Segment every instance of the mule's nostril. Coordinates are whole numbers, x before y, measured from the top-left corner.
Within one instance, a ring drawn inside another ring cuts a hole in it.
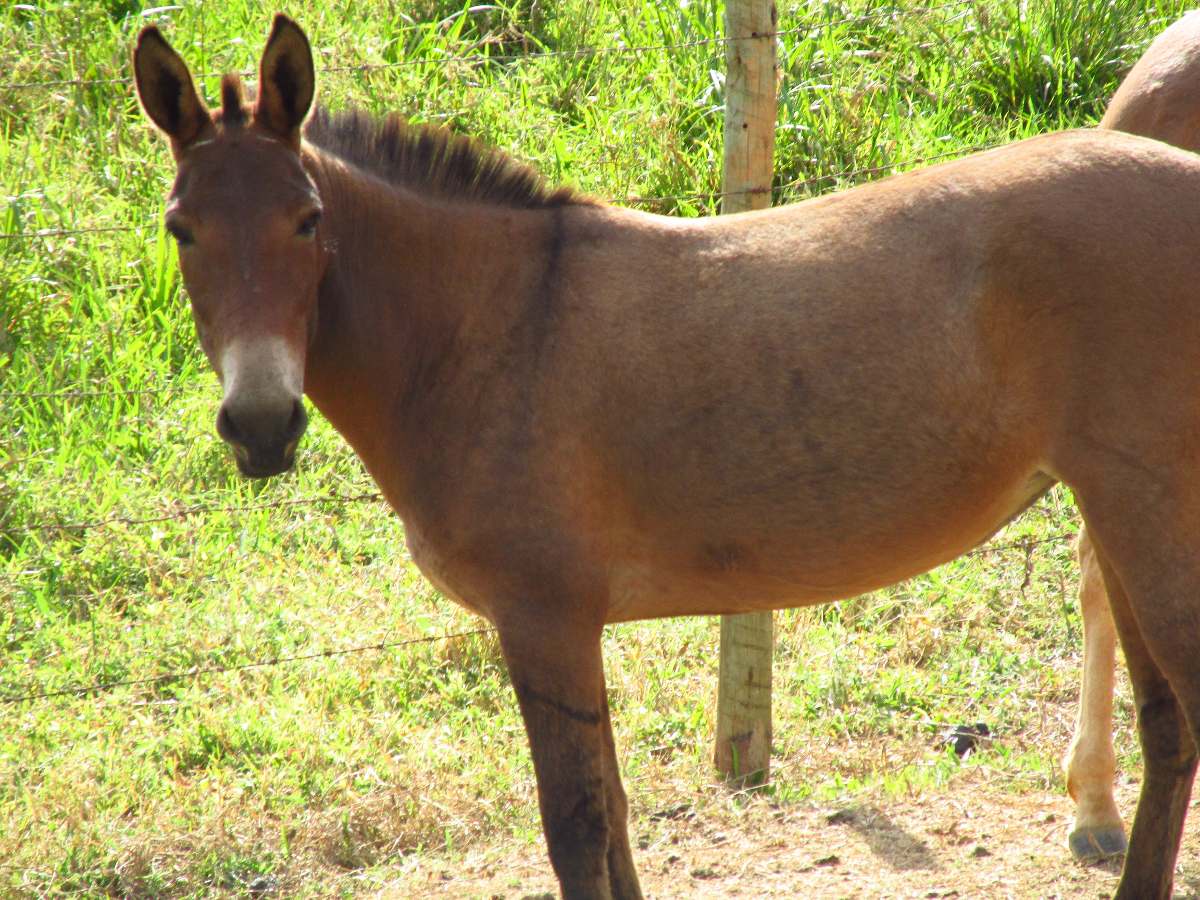
[[[292,413],[288,422],[286,429],[286,439],[289,444],[299,439],[306,429],[307,421],[307,417],[302,400],[298,400],[294,401]]]
[[[228,443],[235,445],[239,445],[243,443],[240,433],[234,424],[227,407],[223,404],[219,410],[216,422],[216,429],[219,436]]]

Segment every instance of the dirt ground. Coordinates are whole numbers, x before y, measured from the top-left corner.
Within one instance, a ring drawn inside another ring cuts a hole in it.
[[[985,784],[959,785],[912,800],[865,801],[841,807],[794,805],[779,809],[758,801],[722,813],[695,815],[685,808],[669,809],[634,824],[635,854],[645,895],[656,900],[676,898],[1107,898],[1114,891],[1120,864],[1116,861],[1085,867],[1071,861],[1064,842],[1072,811],[1065,795],[1046,792],[1016,794]],[[488,900],[542,900],[559,896],[541,844],[534,846],[485,847],[453,861],[424,855],[376,896],[390,900],[417,897],[484,898]],[[1176,898],[1200,898],[1200,837],[1193,809],[1176,873]],[[1117,798],[1123,810],[1133,811],[1137,785],[1120,784]]]

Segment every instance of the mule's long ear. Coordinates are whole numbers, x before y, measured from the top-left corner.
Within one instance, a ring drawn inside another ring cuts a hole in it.
[[[315,87],[315,77],[310,45],[304,33],[296,23],[282,14],[277,14],[260,62],[258,97],[255,109],[255,121],[277,136],[299,148],[300,129],[312,103]]]
[[[196,91],[187,65],[162,36],[157,27],[150,25],[141,30],[133,52],[133,63],[137,92],[142,106],[150,119],[171,138],[172,150],[177,158],[191,144],[212,131],[212,123],[207,109]]]

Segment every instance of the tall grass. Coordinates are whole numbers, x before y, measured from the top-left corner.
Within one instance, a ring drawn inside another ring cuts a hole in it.
[[[0,487],[0,690],[7,696],[466,630],[477,625],[423,582],[404,550],[400,525],[380,503],[270,505],[370,489],[363,469],[325,422],[313,423],[299,471],[263,484],[238,479],[211,429],[218,393],[197,348],[159,207],[172,170],[165,147],[139,115],[128,79],[128,46],[143,23],[157,21],[214,92],[216,72],[253,69],[273,5],[190,2],[146,10],[126,0],[10,4],[0,10]],[[264,875],[291,891],[338,892],[343,872],[384,872],[406,854],[537,834],[530,765],[494,640],[475,637],[0,706],[0,894],[184,896],[242,892]],[[404,5],[317,0],[293,10],[314,40],[323,102],[392,110],[475,134],[598,196],[679,215],[712,214],[718,206],[723,93],[720,3],[573,0],[475,5],[429,0]],[[975,557],[875,596],[780,617],[776,798],[784,802],[863,789],[927,790],[957,775],[959,767],[930,746],[938,722],[985,719],[1006,738],[986,760],[1015,786],[1053,783],[1075,685],[1079,623],[1072,601],[1075,575],[1065,540],[1025,554]],[[846,186],[871,175],[848,174],[1095,121],[1122,74],[1183,3],[1121,1],[784,4],[776,179],[779,202]],[[707,796],[717,631],[702,619],[614,627],[605,641],[615,714],[637,820],[672,798]],[[1072,531],[1070,499],[1057,493],[1014,532],[1039,538]],[[54,526],[109,518],[150,519],[195,506],[260,508],[85,529]],[[883,741],[893,762],[878,764]]]

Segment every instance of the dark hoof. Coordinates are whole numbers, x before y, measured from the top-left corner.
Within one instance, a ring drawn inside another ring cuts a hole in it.
[[[1124,855],[1128,845],[1122,828],[1112,826],[1097,828],[1080,828],[1071,832],[1068,839],[1071,852],[1074,858],[1080,863],[1093,863]]]

